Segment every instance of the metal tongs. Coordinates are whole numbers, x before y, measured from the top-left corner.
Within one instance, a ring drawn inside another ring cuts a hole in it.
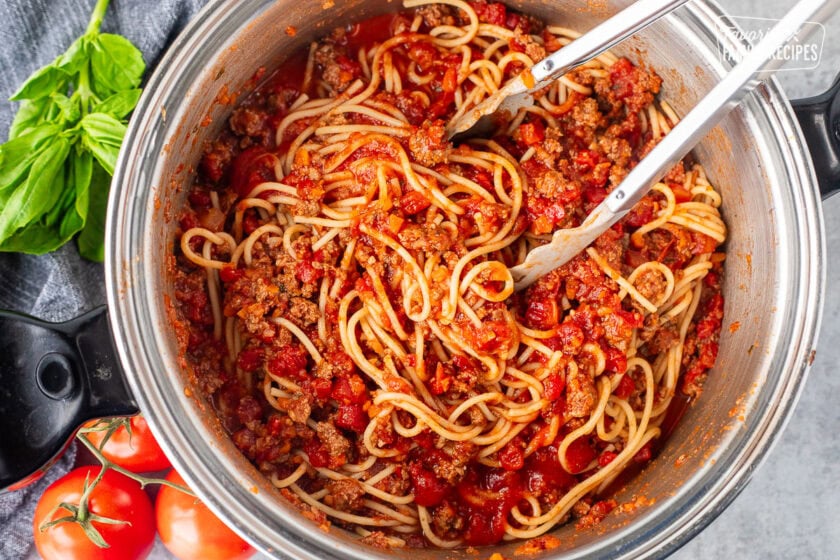
[[[579,227],[555,231],[551,242],[530,251],[523,263],[510,269],[517,290],[524,289],[542,276],[569,261],[627,213],[669,169],[679,162],[713,127],[765,78],[782,65],[785,59],[773,55],[797,34],[802,25],[810,20],[823,21],[840,6],[840,0],[800,0],[742,60],[691,110],[589,215]],[[687,1],[640,0],[534,66],[510,82],[459,120],[449,123],[448,132],[452,140],[489,133],[497,123],[515,115],[520,108],[533,104],[532,94],[575,66],[587,61]]]

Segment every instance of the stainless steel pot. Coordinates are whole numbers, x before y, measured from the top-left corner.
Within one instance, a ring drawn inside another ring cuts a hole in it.
[[[337,529],[323,532],[286,503],[256,469],[236,450],[185,371],[171,326],[170,275],[174,220],[185,197],[204,142],[219,133],[232,107],[223,103],[228,94],[240,91],[259,67],[275,68],[289,53],[344,22],[358,20],[400,8],[393,0],[308,2],[281,0],[215,1],[205,8],[178,38],[152,76],[132,121],[113,181],[109,210],[106,266],[110,325],[130,390],[173,463],[211,508],[257,547],[275,556],[312,559],[469,557],[462,551],[378,551],[357,544],[354,538]],[[722,193],[729,236],[725,287],[726,307],[720,354],[700,400],[690,407],[660,455],[615,496],[620,503],[636,504],[608,517],[594,530],[577,532],[569,525],[553,531],[561,545],[537,558],[617,558],[662,557],[677,549],[718,515],[743,488],[782,429],[795,404],[814,352],[825,274],[821,209],[818,200],[818,182],[792,109],[775,82],[769,82],[717,127],[694,152]],[[641,54],[665,79],[663,95],[677,111],[685,113],[725,70],[720,46],[733,51],[744,48],[729,29],[733,25],[713,3],[694,1],[614,50],[636,60]],[[580,9],[580,0],[536,0],[508,2],[546,21],[584,30],[630,2],[622,0]],[[833,95],[802,106],[802,116],[822,160],[826,185],[838,168],[836,143],[818,126],[832,110]],[[497,548],[506,557],[513,557],[519,542]]]

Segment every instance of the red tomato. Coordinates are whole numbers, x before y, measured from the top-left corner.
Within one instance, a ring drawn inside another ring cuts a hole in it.
[[[157,529],[162,542],[170,552],[180,560],[238,560],[248,558],[254,554],[255,550],[222,522],[201,502],[196,498],[178,490],[167,486],[161,486],[155,506]],[[185,486],[184,479],[173,469],[165,479],[171,482]]]
[[[74,522],[63,522],[41,531],[42,524],[73,514],[58,505],[62,503],[79,504],[86,477],[92,482],[100,472],[99,467],[88,466],[75,469],[48,487],[37,504],[33,521],[35,544],[40,555],[46,560],[58,559],[101,560],[128,560],[145,558],[152,549],[155,534],[154,515],[150,500],[138,483],[115,471],[109,469],[89,495],[88,506],[89,514],[128,522],[115,524],[92,521],[90,525],[97,530],[109,547],[101,548],[89,539],[80,525]]]
[[[128,470],[138,473],[164,470],[172,466],[155,439],[142,415],[138,415],[130,418],[131,434],[123,425],[116,429],[102,448],[101,444],[107,431],[90,432],[85,435],[92,444],[100,449],[106,458],[116,464]],[[95,421],[85,425],[89,427],[96,424]]]

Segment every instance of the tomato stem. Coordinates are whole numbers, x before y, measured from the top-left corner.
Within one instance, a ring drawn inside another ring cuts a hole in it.
[[[77,520],[83,523],[87,521],[89,516],[88,505],[89,498],[94,488],[102,479],[107,469],[108,468],[103,464],[97,476],[92,483],[88,483],[90,478],[86,477],[83,494],[80,498],[80,502],[76,516]]]
[[[94,429],[81,429],[77,434],[77,438],[97,459],[103,465],[103,471],[106,469],[111,469],[139,483],[143,489],[148,484],[158,484],[167,486],[181,491],[195,498],[195,494],[185,486],[173,483],[167,480],[139,475],[116,464],[106,458],[99,448],[94,445],[84,434],[91,431],[99,431]],[[107,434],[102,443],[103,446],[107,442],[108,436]],[[118,426],[118,424],[111,427],[115,430]]]

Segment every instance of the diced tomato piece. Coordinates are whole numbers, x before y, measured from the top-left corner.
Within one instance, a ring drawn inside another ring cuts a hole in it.
[[[467,476],[457,487],[458,494],[461,499],[460,511],[467,525],[464,535],[465,543],[474,546],[488,545],[499,542],[505,534],[506,520],[510,511],[522,498],[524,488],[519,473],[496,468],[488,469],[482,468],[468,472]]]
[[[359,433],[363,432],[368,424],[368,418],[361,404],[340,404],[335,417],[335,425],[341,428],[347,429]]]
[[[522,447],[522,442],[517,438],[515,438],[504,446],[498,455],[500,463],[503,469],[510,471],[515,471],[523,468],[525,459]]]
[[[519,140],[527,146],[531,146],[542,143],[545,138],[545,131],[543,123],[538,120],[520,125],[518,130]]]
[[[436,437],[432,431],[428,429],[413,437],[413,442],[417,444],[420,447],[426,450],[431,450],[435,448],[435,441]]]
[[[597,164],[601,162],[601,157],[597,152],[590,150],[586,150],[585,149],[577,152],[574,157],[574,162],[575,170],[582,174],[593,170]]]
[[[246,235],[250,235],[254,231],[260,226],[259,220],[257,214],[250,210],[245,213],[243,220],[243,230]]]
[[[195,209],[200,209],[207,208],[211,206],[211,199],[208,191],[195,189],[188,194],[188,199],[191,205]]]
[[[282,432],[284,421],[283,416],[279,414],[272,414],[269,418],[266,424],[266,430],[270,435],[274,436],[278,436]]]
[[[464,170],[465,172],[465,178],[473,181],[489,192],[494,192],[494,187],[493,176],[485,170],[476,166],[470,166]]]
[[[682,203],[690,201],[692,197],[691,193],[681,184],[675,183],[669,183],[668,187],[669,186],[675,197],[675,201],[678,203]]]
[[[410,44],[407,54],[409,58],[420,66],[421,70],[428,70],[439,56],[436,48],[431,43],[423,41],[417,41]]]
[[[332,392],[332,383],[330,380],[321,378],[314,378],[306,383],[311,389],[312,394],[314,394],[317,399],[322,400],[329,398]]]
[[[702,233],[696,232],[691,232],[691,236],[693,243],[692,250],[692,254],[697,255],[714,252],[717,246],[717,242],[712,238]]]
[[[511,340],[513,332],[509,325],[506,321],[496,321],[488,320],[483,322],[480,328],[476,328],[470,323],[470,331],[473,336],[474,347],[479,351],[484,352],[492,352],[498,349]]]
[[[319,468],[324,468],[329,466],[330,462],[330,455],[328,450],[316,437],[304,443],[303,449],[309,459],[310,464],[314,467]]]
[[[454,90],[450,91],[442,88],[442,92],[426,110],[426,114],[427,118],[432,120],[440,117],[448,113],[455,99]],[[448,85],[452,88],[452,78],[457,77],[450,73],[450,79]]]
[[[643,197],[631,210],[624,219],[623,223],[632,228],[637,228],[652,221],[654,216],[654,202],[652,198],[648,197]]]
[[[262,364],[263,358],[263,352],[258,349],[243,349],[239,354],[237,358],[237,366],[244,371],[249,372],[253,372]]]
[[[452,379],[450,375],[446,372],[444,367],[439,362],[436,367],[434,376],[429,381],[429,388],[432,394],[439,395],[446,393],[451,386]]]
[[[624,99],[632,95],[635,90],[637,75],[635,66],[625,58],[621,58],[610,67],[610,80],[612,84],[612,89],[618,99]]]
[[[635,390],[635,384],[632,378],[629,374],[624,374],[619,382],[619,383],[614,392],[616,396],[622,399],[626,399],[630,397]]]
[[[600,467],[604,467],[611,463],[617,456],[617,454],[611,451],[604,451],[599,457],[598,462]]]
[[[551,373],[543,382],[545,398],[550,401],[554,401],[561,397],[566,384],[564,375],[557,373]]]
[[[350,374],[336,379],[331,394],[332,398],[340,403],[347,404],[362,404],[368,400],[368,392],[363,380],[358,374]]]
[[[583,190],[581,194],[584,201],[591,204],[600,204],[607,196],[607,192],[606,188],[602,187],[591,187]]]
[[[717,273],[713,271],[709,271],[702,281],[706,287],[713,288],[718,286],[719,281],[719,277]]]
[[[415,501],[419,506],[430,507],[435,506],[441,503],[451,492],[452,488],[444,482],[438,479],[432,471],[425,468],[418,462],[414,462],[409,465],[409,473],[412,483]]]
[[[625,353],[617,349],[610,347],[606,348],[606,361],[605,368],[607,371],[619,373],[624,373],[627,368],[627,357]]]
[[[626,325],[630,329],[643,327],[644,323],[644,317],[640,313],[636,312],[632,312],[621,309],[617,310],[614,314],[621,318]]]
[[[269,360],[267,367],[270,373],[279,377],[294,378],[301,378],[305,373],[305,369],[307,365],[307,359],[308,353],[303,347],[294,345],[289,345],[278,350],[273,358]]]
[[[525,475],[525,480],[528,490],[537,497],[555,490],[566,491],[577,483],[577,479],[563,469],[558,459],[558,449],[557,444],[539,449],[526,460]]]
[[[408,215],[414,215],[429,207],[431,203],[427,197],[422,193],[418,191],[409,191],[397,201],[397,206]]]
[[[522,17],[515,13],[509,13],[506,19],[505,26],[507,29],[514,30],[522,24],[522,33],[528,34],[530,30],[530,24],[527,19]]]
[[[507,19],[507,9],[503,4],[499,3],[469,2],[470,6],[474,9],[480,22],[500,26],[505,26]]]
[[[534,328],[544,330],[550,329],[557,324],[559,313],[559,309],[556,299],[540,299],[534,298],[529,301],[526,310],[525,317],[528,325]]]
[[[233,265],[224,265],[219,271],[219,276],[222,282],[229,283],[241,278],[244,274],[244,269],[237,268]]]
[[[455,66],[448,66],[441,81],[441,88],[443,92],[452,93],[457,89],[458,83],[458,68]]]
[[[315,268],[309,260],[303,260],[296,263],[295,273],[295,277],[306,284],[311,284],[316,282],[324,276],[324,271],[319,268]]]
[[[569,445],[566,450],[566,461],[571,470],[571,474],[576,474],[582,471],[597,457],[597,453],[585,438],[578,438]]]
[[[634,456],[634,461],[641,463],[649,461],[651,459],[652,455],[651,441],[648,441],[640,449]]]
[[[561,350],[567,353],[571,353],[582,346],[585,336],[582,329],[574,323],[567,321],[555,326],[555,336],[547,339],[543,342],[553,350]]]

